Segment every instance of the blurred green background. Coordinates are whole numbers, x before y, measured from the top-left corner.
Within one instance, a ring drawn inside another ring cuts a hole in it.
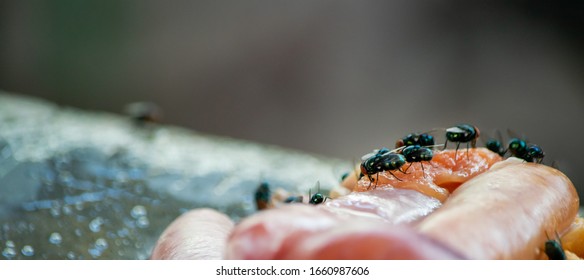
[[[581,141],[584,137],[584,2],[575,0],[547,1],[332,1],[139,1],[135,0],[71,1],[20,1],[0,0],[0,89],[44,98],[63,105],[121,113],[127,103],[142,100],[153,101],[163,107],[165,122],[205,132],[289,147],[349,160],[356,159],[376,147],[393,145],[396,139],[411,132],[451,126],[462,122],[475,124],[486,134],[511,129],[543,147],[548,165],[555,159],[583,193],[584,175],[579,171],[584,165]]]

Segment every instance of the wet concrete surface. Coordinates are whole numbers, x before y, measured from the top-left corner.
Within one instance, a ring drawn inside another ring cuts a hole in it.
[[[298,193],[305,193],[319,181],[322,188],[326,189],[338,184],[340,176],[350,168],[350,163],[306,154],[291,150],[202,134],[180,128],[154,124],[138,125],[126,116],[89,112],[60,107],[48,102],[0,92],[0,259],[147,259],[159,235],[169,223],[182,213],[194,208],[211,207],[227,214],[236,221],[255,212],[253,193],[263,179],[274,187],[280,187]]]

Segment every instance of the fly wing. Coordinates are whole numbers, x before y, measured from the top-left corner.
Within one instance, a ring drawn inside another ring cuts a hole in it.
[[[527,143],[529,143],[529,139],[522,134],[521,137],[516,131],[510,130],[512,129],[507,129],[507,131],[508,135],[512,138],[515,138],[520,139],[526,142]]]
[[[497,138],[494,138],[500,142],[500,143],[504,143],[503,141],[502,132],[501,134],[500,130],[496,129],[498,130],[495,130],[495,137]]]
[[[373,156],[380,155],[384,155],[388,153],[389,153],[393,152],[386,148],[381,148],[383,149],[376,149],[371,153],[366,154],[361,157],[362,161],[364,161],[373,157]],[[399,149],[402,147],[398,148]]]
[[[446,129],[446,132],[457,133],[466,133],[468,132],[458,127],[451,127]]]
[[[402,150],[406,148],[406,146],[401,146],[403,147],[399,147],[388,152],[389,153],[401,153]]]
[[[481,131],[481,136],[479,139],[484,146],[486,146],[488,142],[494,140],[499,141],[499,143],[503,146],[505,145],[503,141],[503,138],[501,133],[499,129],[495,129],[494,132],[494,136],[483,131]]]
[[[433,145],[424,146],[422,147],[431,148],[437,148],[442,147],[445,145],[443,144],[437,144]]]
[[[376,155],[377,154],[377,150],[374,150],[374,152],[366,154],[361,157],[361,160],[364,161]]]

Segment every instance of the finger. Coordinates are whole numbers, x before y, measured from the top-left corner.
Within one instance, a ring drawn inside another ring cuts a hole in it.
[[[259,235],[266,234],[277,244],[280,237],[284,238],[287,233],[287,228],[298,227],[311,233],[313,225],[316,229],[338,222],[338,217],[351,218],[370,218],[391,224],[410,223],[417,221],[430,213],[441,205],[437,199],[423,195],[413,190],[391,189],[386,188],[360,193],[354,193],[331,201],[317,213],[312,212],[314,207],[292,207],[281,216],[279,210],[262,212],[246,219],[249,221],[237,228],[244,228],[246,224],[256,224],[249,232],[257,231]],[[213,215],[206,215],[206,210],[199,210],[185,214],[172,223],[162,235],[155,248],[152,257],[154,259],[182,259],[221,258],[210,249],[211,244],[221,244],[217,237],[226,238],[228,232],[232,227],[232,223],[224,216],[212,211]],[[267,242],[261,242],[251,247],[251,254],[260,259],[269,259],[274,257],[275,253],[271,250],[278,246]],[[261,227],[270,223],[274,225],[283,223],[285,224],[267,231]],[[214,226],[208,226],[209,222],[222,231],[218,234],[213,233]],[[237,244],[247,248],[247,241],[240,240]],[[313,221],[307,222],[303,219],[310,219]],[[219,249],[215,252],[223,252],[223,249]],[[262,251],[266,255],[257,255]]]
[[[465,257],[450,249],[438,242],[420,234],[410,227],[402,226],[393,226],[370,222],[358,222],[354,223],[341,223],[331,229],[314,233],[301,240],[280,256],[284,259],[305,259],[328,260],[349,260],[353,259],[366,260],[425,260],[464,259]]]
[[[410,229],[403,227],[397,227],[382,222],[356,218],[346,219],[319,208],[305,205],[292,205],[287,207],[266,211],[244,221],[235,228],[228,241],[226,255],[230,259],[445,259],[464,258],[436,242],[431,241]]]
[[[276,209],[261,212],[246,219],[236,226],[231,236],[229,237],[226,249],[226,257],[229,259],[277,259],[277,255],[287,250],[285,246],[294,245],[294,238],[302,238],[314,232],[330,228],[339,222],[339,218],[333,214],[317,209],[319,208],[301,204],[303,205],[289,205]]]
[[[154,248],[151,259],[164,259],[201,260],[224,259],[224,254],[226,241],[233,228],[233,222],[225,215],[214,210],[208,209],[196,209],[188,212],[182,215],[170,224],[162,234]]]
[[[556,232],[563,232],[574,220],[578,213],[579,201],[575,188],[567,177],[557,170],[544,165],[509,159],[496,165],[485,173],[465,183],[446,201],[442,207],[418,224],[421,231],[459,250],[467,253],[471,258],[480,259],[537,259],[539,250],[547,239],[546,233],[551,236]]]

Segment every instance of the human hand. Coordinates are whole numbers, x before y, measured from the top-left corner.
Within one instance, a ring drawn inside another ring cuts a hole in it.
[[[289,205],[279,208],[260,212],[245,219],[236,226],[224,215],[213,210],[203,209],[194,210],[181,216],[164,231],[152,254],[152,259],[438,259],[459,259],[538,258],[541,254],[540,248],[547,239],[546,233],[566,230],[576,217],[578,209],[578,198],[573,186],[565,176],[556,170],[542,165],[510,160],[499,164],[475,179],[462,184],[454,194],[450,194],[448,199],[440,199],[442,192],[428,193],[428,186],[422,183],[423,190],[417,189],[424,175],[414,168],[409,174],[417,179],[397,181],[392,176],[380,175],[377,188],[362,192],[355,192],[317,206],[307,205]],[[427,164],[428,180],[433,182],[440,177],[433,174],[432,168],[439,170],[438,166]],[[364,178],[354,189],[370,184]],[[402,187],[388,187],[385,182]],[[401,184],[408,181],[412,184]]]

